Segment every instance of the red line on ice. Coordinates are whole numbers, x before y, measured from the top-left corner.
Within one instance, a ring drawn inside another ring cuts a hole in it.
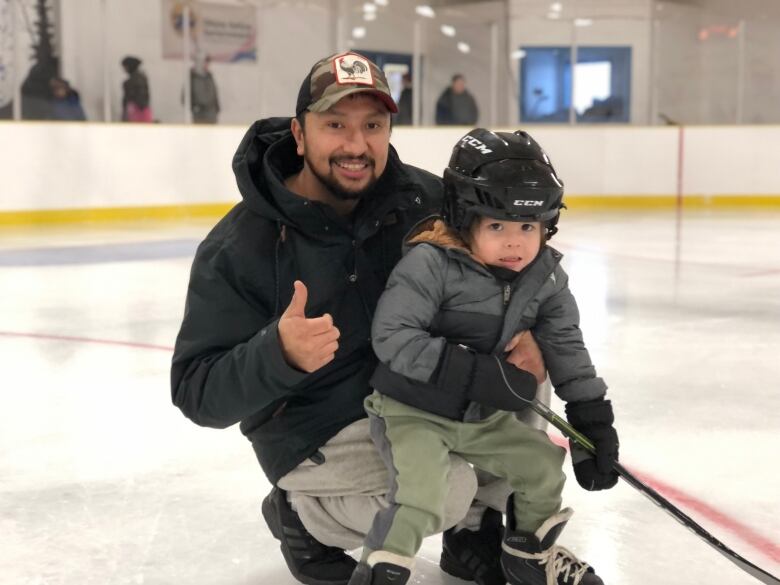
[[[28,338],[55,341],[65,341],[127,347],[141,349],[147,349],[172,352],[173,347],[150,344],[115,340],[99,339],[74,336],[43,334],[6,331],[0,331],[0,336]]]
[[[731,532],[755,549],[773,561],[780,563],[780,546],[754,530],[699,499],[647,474],[630,470],[639,479],[669,499],[679,504],[684,508],[695,511],[708,520]],[[568,448],[568,441],[560,435],[551,435],[551,440],[564,448]]]

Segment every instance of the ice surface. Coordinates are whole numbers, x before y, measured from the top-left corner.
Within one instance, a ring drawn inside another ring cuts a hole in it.
[[[249,446],[236,427],[220,431],[196,427],[170,404],[168,381],[170,350],[180,323],[192,252],[210,226],[199,224],[139,224],[94,228],[4,229],[0,234],[0,373],[0,583],[11,585],[104,584],[293,585],[274,540],[260,518],[260,502],[269,489]],[[780,575],[780,479],[777,444],[780,435],[780,213],[688,214],[680,226],[671,213],[566,213],[553,243],[566,254],[564,262],[580,306],[586,343],[614,401],[624,464],[670,485],[746,527],[739,535],[722,522],[674,500],[724,542],[761,567]],[[595,495],[581,490],[571,477],[564,500],[577,511],[560,542],[596,566],[607,585],[756,584],[626,484]],[[433,536],[424,543],[413,582],[434,585],[464,583],[438,571],[440,539]]]

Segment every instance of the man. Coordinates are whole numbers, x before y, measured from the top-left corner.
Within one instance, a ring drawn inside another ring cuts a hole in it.
[[[478,108],[475,100],[471,93],[467,90],[465,77],[461,74],[456,74],[452,77],[451,84],[442,93],[437,101],[436,108],[436,124],[441,125],[463,125],[472,126],[476,124],[479,116]]]
[[[442,182],[429,173],[402,163],[389,143],[391,114],[397,111],[384,76],[373,62],[353,52],[329,57],[315,64],[299,90],[295,118],[272,118],[256,122],[247,132],[232,162],[243,199],[215,227],[198,248],[193,264],[183,322],[176,344],[172,366],[172,400],[195,423],[220,429],[239,422],[274,490],[263,502],[262,513],[282,550],[289,569],[299,581],[313,585],[346,585],[356,564],[343,550],[359,546],[389,486],[385,467],[371,441],[363,403],[376,362],[370,343],[371,318],[389,273],[400,258],[402,238],[412,225],[441,206]],[[480,506],[472,508],[469,535],[460,530],[451,550],[479,561],[462,567],[456,557],[451,565],[471,579],[483,563],[498,564],[500,538],[477,550],[469,550],[471,543],[482,543]],[[446,505],[447,527],[455,525],[469,509],[478,485],[473,471],[462,459],[453,458]],[[514,352],[517,367],[542,369],[537,347],[522,346]],[[483,489],[492,506],[502,506],[509,491],[490,484]],[[535,363],[520,366],[524,358]]]
[[[216,84],[210,69],[211,59],[209,55],[199,55],[196,59],[194,67],[190,71],[191,110],[194,124],[216,124],[220,110],[220,106]]]
[[[404,73],[402,77],[402,91],[399,97],[398,106],[398,113],[395,119],[395,125],[413,125],[413,90],[412,86],[413,82],[412,77],[410,73]]]

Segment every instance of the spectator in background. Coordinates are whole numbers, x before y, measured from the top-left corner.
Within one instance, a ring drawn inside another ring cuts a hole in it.
[[[403,88],[398,101],[398,109],[399,111],[395,119],[395,125],[411,125],[413,122],[413,102],[412,79],[411,75],[409,73],[405,73],[402,78]]]
[[[68,81],[58,77],[50,79],[50,86],[52,99],[51,106],[52,119],[66,121],[85,121],[86,117],[80,102],[80,97],[78,92],[71,87]]]
[[[476,102],[471,93],[467,90],[465,77],[461,74],[455,74],[452,78],[451,85],[444,90],[437,101],[436,108],[436,124],[441,125],[465,125],[472,126],[476,125],[479,114]]]
[[[217,89],[213,76],[209,69],[211,58],[207,55],[196,59],[195,65],[190,71],[191,108],[194,124],[216,124],[220,108]]]
[[[21,86],[21,112],[23,120],[47,120],[52,119],[52,102],[50,84],[51,79],[57,76],[59,67],[58,60],[53,57],[40,57],[31,67]]]
[[[122,114],[122,120],[129,122],[142,122],[151,123],[153,119],[150,104],[150,95],[147,76],[140,68],[141,60],[132,56],[127,56],[120,62],[128,77],[123,83]]]

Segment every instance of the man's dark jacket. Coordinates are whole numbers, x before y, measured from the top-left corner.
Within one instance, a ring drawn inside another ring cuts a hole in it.
[[[284,179],[302,168],[302,159],[296,155],[288,117],[258,121],[248,130],[232,162],[243,199],[212,230],[198,248],[192,267],[183,322],[175,346],[171,375],[173,403],[198,425],[223,428],[240,421],[242,432],[249,438],[268,478],[274,483],[312,454],[345,426],[365,416],[362,400],[370,391],[368,381],[376,365],[370,339],[372,315],[391,270],[401,257],[403,236],[418,220],[439,208],[442,194],[441,180],[429,173],[401,163],[392,146],[386,169],[372,193],[361,200],[351,219],[339,217],[330,207],[295,195],[284,187]],[[288,366],[282,355],[278,337],[278,319],[292,298],[294,280],[300,280],[308,287],[307,317],[330,313],[341,334],[335,360],[316,372],[308,375]]]

